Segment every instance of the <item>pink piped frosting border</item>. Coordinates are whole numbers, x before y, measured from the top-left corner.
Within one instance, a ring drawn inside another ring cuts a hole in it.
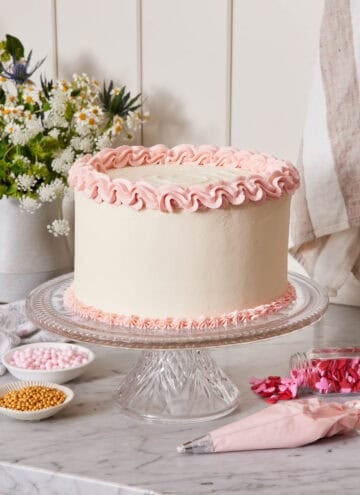
[[[273,314],[285,308],[295,301],[296,297],[296,292],[294,287],[289,283],[285,293],[270,303],[261,305],[250,309],[244,309],[239,311],[235,311],[216,317],[201,317],[197,319],[191,319],[167,318],[161,319],[145,318],[133,315],[129,316],[103,311],[80,301],[75,294],[73,286],[71,286],[65,291],[64,298],[64,304],[74,312],[85,318],[105,323],[114,326],[122,326],[130,328],[147,329],[170,329],[174,330],[187,329],[213,329],[232,326],[254,320],[258,318]]]
[[[299,186],[299,173],[290,162],[280,160],[270,155],[251,151],[246,151],[231,147],[180,145],[170,148],[160,144],[149,148],[141,146],[121,146],[115,149],[105,149],[93,156],[85,155],[75,162],[69,172],[69,183],[76,191],[81,191],[88,197],[99,203],[103,202],[115,205],[125,205],[138,210],[145,208],[167,212],[171,212],[182,209],[192,212],[202,209],[214,209],[232,205],[241,205],[250,202],[260,203],[267,199],[278,199],[284,195],[293,193]],[[124,178],[112,178],[105,172],[110,169],[131,166],[145,166],[151,164],[169,164],[180,165],[186,163],[192,163],[201,166],[208,164],[239,169],[239,176],[227,181],[223,180],[213,184],[184,186],[171,184],[155,186],[145,180],[132,182]],[[251,171],[251,176],[243,176],[242,170]]]

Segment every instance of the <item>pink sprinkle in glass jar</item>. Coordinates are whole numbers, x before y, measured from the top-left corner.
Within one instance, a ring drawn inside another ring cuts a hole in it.
[[[290,357],[290,370],[291,376],[301,390],[312,393],[323,394],[349,394],[360,393],[360,347],[350,347],[344,348],[335,347],[331,348],[326,348],[312,349],[303,353],[297,353]]]

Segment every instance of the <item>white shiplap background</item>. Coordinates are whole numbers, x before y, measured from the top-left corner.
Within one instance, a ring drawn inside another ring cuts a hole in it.
[[[86,72],[98,78],[125,83],[133,91],[143,92],[152,118],[139,137],[139,142],[149,145],[161,142],[170,145],[186,142],[194,143],[231,144],[235,146],[262,150],[296,161],[306,108],[306,102],[324,0],[206,0],[0,0],[0,36],[10,33],[22,38],[27,49],[33,48],[35,60],[47,55],[44,69],[49,77],[68,77],[74,72]]]

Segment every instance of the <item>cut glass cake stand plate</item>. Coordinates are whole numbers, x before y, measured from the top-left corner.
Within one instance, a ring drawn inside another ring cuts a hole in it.
[[[148,420],[166,422],[203,421],[220,417],[230,413],[239,406],[239,390],[218,366],[205,348],[253,342],[285,334],[307,326],[319,320],[325,312],[328,304],[328,298],[317,284],[311,280],[295,273],[289,273],[289,280],[294,286],[297,296],[296,301],[286,308],[274,314],[231,327],[208,329],[184,329],[176,330],[127,328],[120,326],[112,326],[80,317],[64,306],[63,297],[65,291],[73,281],[73,274],[64,275],[43,284],[31,292],[26,302],[26,311],[30,320],[40,327],[75,341],[81,341],[113,347],[143,349],[136,364],[123,380],[119,392],[119,403],[125,413]]]

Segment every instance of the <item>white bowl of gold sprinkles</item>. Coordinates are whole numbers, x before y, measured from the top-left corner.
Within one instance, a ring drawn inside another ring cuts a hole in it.
[[[69,388],[55,383],[35,381],[16,381],[0,386],[0,413],[14,419],[29,421],[37,421],[48,418],[56,414],[67,406],[71,402],[74,397],[73,391]]]

